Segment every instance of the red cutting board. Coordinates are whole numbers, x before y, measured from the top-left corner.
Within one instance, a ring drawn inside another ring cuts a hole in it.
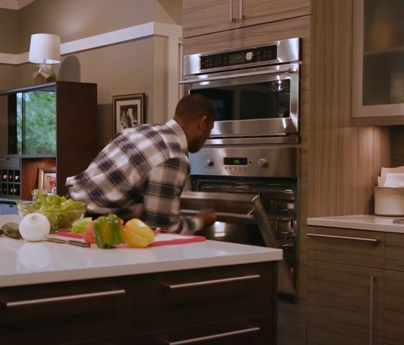
[[[155,236],[154,242],[148,247],[154,247],[168,245],[182,244],[189,243],[202,242],[206,240],[205,237],[200,236],[186,235],[166,233],[160,233]],[[58,231],[57,234],[58,236],[69,237],[77,239],[83,239],[83,236],[80,234],[75,234],[68,231]]]

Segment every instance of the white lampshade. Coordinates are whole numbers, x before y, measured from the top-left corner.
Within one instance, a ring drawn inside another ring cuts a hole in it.
[[[56,64],[60,62],[60,37],[56,35],[50,34],[41,33],[31,35],[30,47],[29,54],[29,61],[33,63],[44,64]]]

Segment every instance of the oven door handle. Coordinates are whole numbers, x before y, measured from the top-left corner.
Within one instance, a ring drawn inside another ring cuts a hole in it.
[[[241,214],[222,212],[215,212],[217,218],[232,218],[237,219],[252,220],[253,218],[253,214],[252,216],[253,209],[247,214]],[[181,212],[182,213],[188,214],[194,216],[196,216],[199,210],[196,210],[182,209]]]
[[[179,85],[186,84],[190,84],[203,82],[207,82],[221,80],[235,78],[246,77],[257,76],[267,74],[276,74],[288,72],[289,73],[296,73],[298,72],[293,70],[289,67],[284,69],[281,68],[277,70],[272,73],[267,71],[262,71],[245,73],[235,74],[220,76],[215,76],[203,79],[199,78],[192,79],[179,81]]]

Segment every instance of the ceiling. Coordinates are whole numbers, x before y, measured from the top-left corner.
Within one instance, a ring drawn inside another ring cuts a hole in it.
[[[34,1],[35,0],[0,0],[0,9],[2,8],[7,9],[18,10],[22,8],[30,3]]]

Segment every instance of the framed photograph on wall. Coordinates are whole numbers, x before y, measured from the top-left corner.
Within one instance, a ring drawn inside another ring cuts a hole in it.
[[[56,168],[54,167],[41,167],[39,168],[38,169],[38,189],[42,191],[46,191],[49,193],[51,192],[53,187],[56,187]]]
[[[134,127],[138,125],[143,124],[145,119],[145,93],[140,93],[138,94],[132,94],[116,96],[113,96],[113,106],[115,125],[115,132],[118,133],[122,132],[124,129]]]

